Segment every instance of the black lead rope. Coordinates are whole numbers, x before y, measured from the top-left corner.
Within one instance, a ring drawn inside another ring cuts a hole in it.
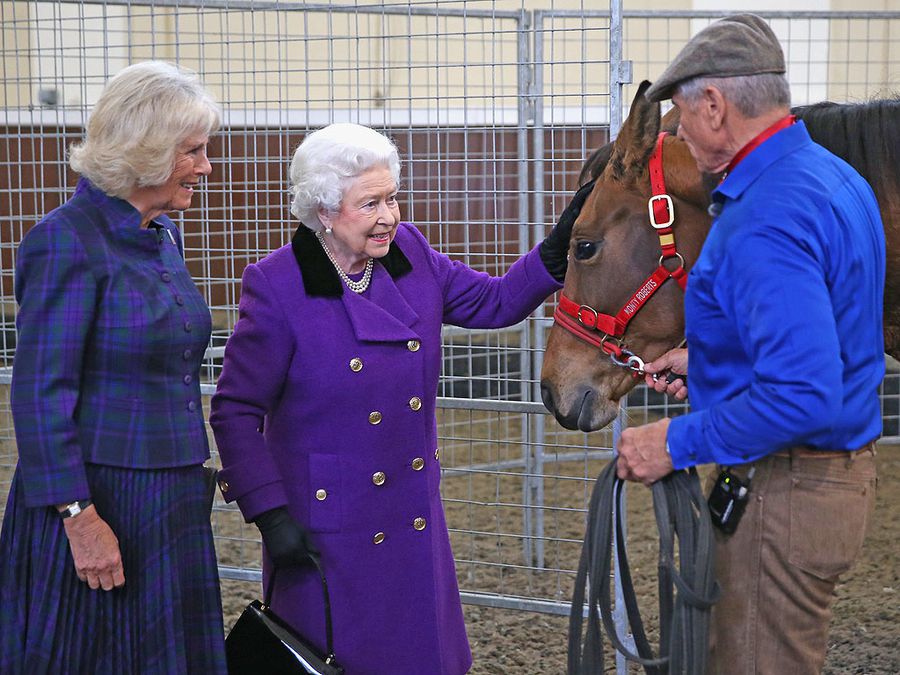
[[[617,478],[615,458],[599,476],[591,496],[587,526],[573,594],[568,637],[568,675],[591,675],[604,673],[603,641],[600,626],[601,622],[612,645],[628,659],[642,665],[648,675],[703,675],[706,669],[710,609],[718,597],[718,588],[714,578],[714,542],[711,520],[696,470],[677,471],[653,484],[652,491],[654,508],[660,540],[658,572],[660,639],[658,656],[654,656],[641,619],[626,553],[622,492],[624,482]],[[624,604],[637,654],[630,651],[618,634],[612,618],[612,556],[613,526],[615,530],[617,566],[622,585]],[[589,585],[587,630],[583,636],[583,614],[588,581]],[[678,541],[678,570],[675,565],[675,537]]]

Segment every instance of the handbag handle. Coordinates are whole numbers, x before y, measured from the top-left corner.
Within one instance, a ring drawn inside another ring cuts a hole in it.
[[[309,558],[315,566],[319,574],[322,586],[324,602],[326,635],[328,657],[324,661],[329,664],[335,657],[333,646],[333,637],[332,620],[330,598],[327,585],[327,581],[321,566],[318,555],[310,554]],[[265,590],[264,599],[264,603],[267,607],[271,607],[271,598],[274,589],[277,567],[273,566],[273,570],[268,584]]]

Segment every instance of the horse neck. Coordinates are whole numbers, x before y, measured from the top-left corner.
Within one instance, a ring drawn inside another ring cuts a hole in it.
[[[894,167],[900,164],[900,97],[852,104],[839,104],[827,102],[796,108],[792,111],[804,122],[813,140],[820,144],[852,165],[872,186],[880,202],[895,197],[900,191],[900,172],[886,171],[884,167]]]

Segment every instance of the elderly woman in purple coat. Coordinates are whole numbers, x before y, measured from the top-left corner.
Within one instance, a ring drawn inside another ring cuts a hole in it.
[[[503,277],[491,277],[435,251],[413,225],[402,221],[397,194],[401,163],[396,146],[382,134],[357,124],[334,124],[309,134],[294,154],[290,170],[293,198],[291,212],[302,222],[290,243],[244,270],[238,322],[227,345],[210,418],[223,465],[219,484],[226,501],[236,500],[246,520],[258,524],[264,544],[264,583],[277,566],[272,609],[305,636],[325,648],[322,590],[316,570],[307,565],[310,553],[320,556],[331,594],[335,654],[348,675],[461,675],[472,663],[440,495],[440,458],[434,409],[441,363],[441,324],[493,329],[521,321],[562,285],[571,229],[587,191],[580,191],[545,241],[513,264]]]

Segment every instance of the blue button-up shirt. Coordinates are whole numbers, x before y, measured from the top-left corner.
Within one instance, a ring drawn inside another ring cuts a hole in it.
[[[199,369],[212,327],[209,310],[182,261],[179,231],[165,215],[155,219],[160,231],[140,228],[140,213],[126,201],[108,196],[82,178],[72,198],[28,231],[17,251],[15,289],[19,310],[17,316],[18,341],[13,367],[11,404],[19,454],[19,469],[28,506],[59,504],[90,496],[84,462],[132,468],[161,468],[202,463],[209,455],[200,398]]]
[[[685,313],[692,412],[671,422],[667,439],[675,468],[710,462],[728,465],[754,460],[781,449],[798,445],[837,450],[859,448],[882,433],[878,389],[884,375],[882,313],[886,246],[878,206],[871,188],[852,167],[812,141],[802,121],[772,136],[748,155],[712,194],[719,213],[690,276],[685,299]]]

